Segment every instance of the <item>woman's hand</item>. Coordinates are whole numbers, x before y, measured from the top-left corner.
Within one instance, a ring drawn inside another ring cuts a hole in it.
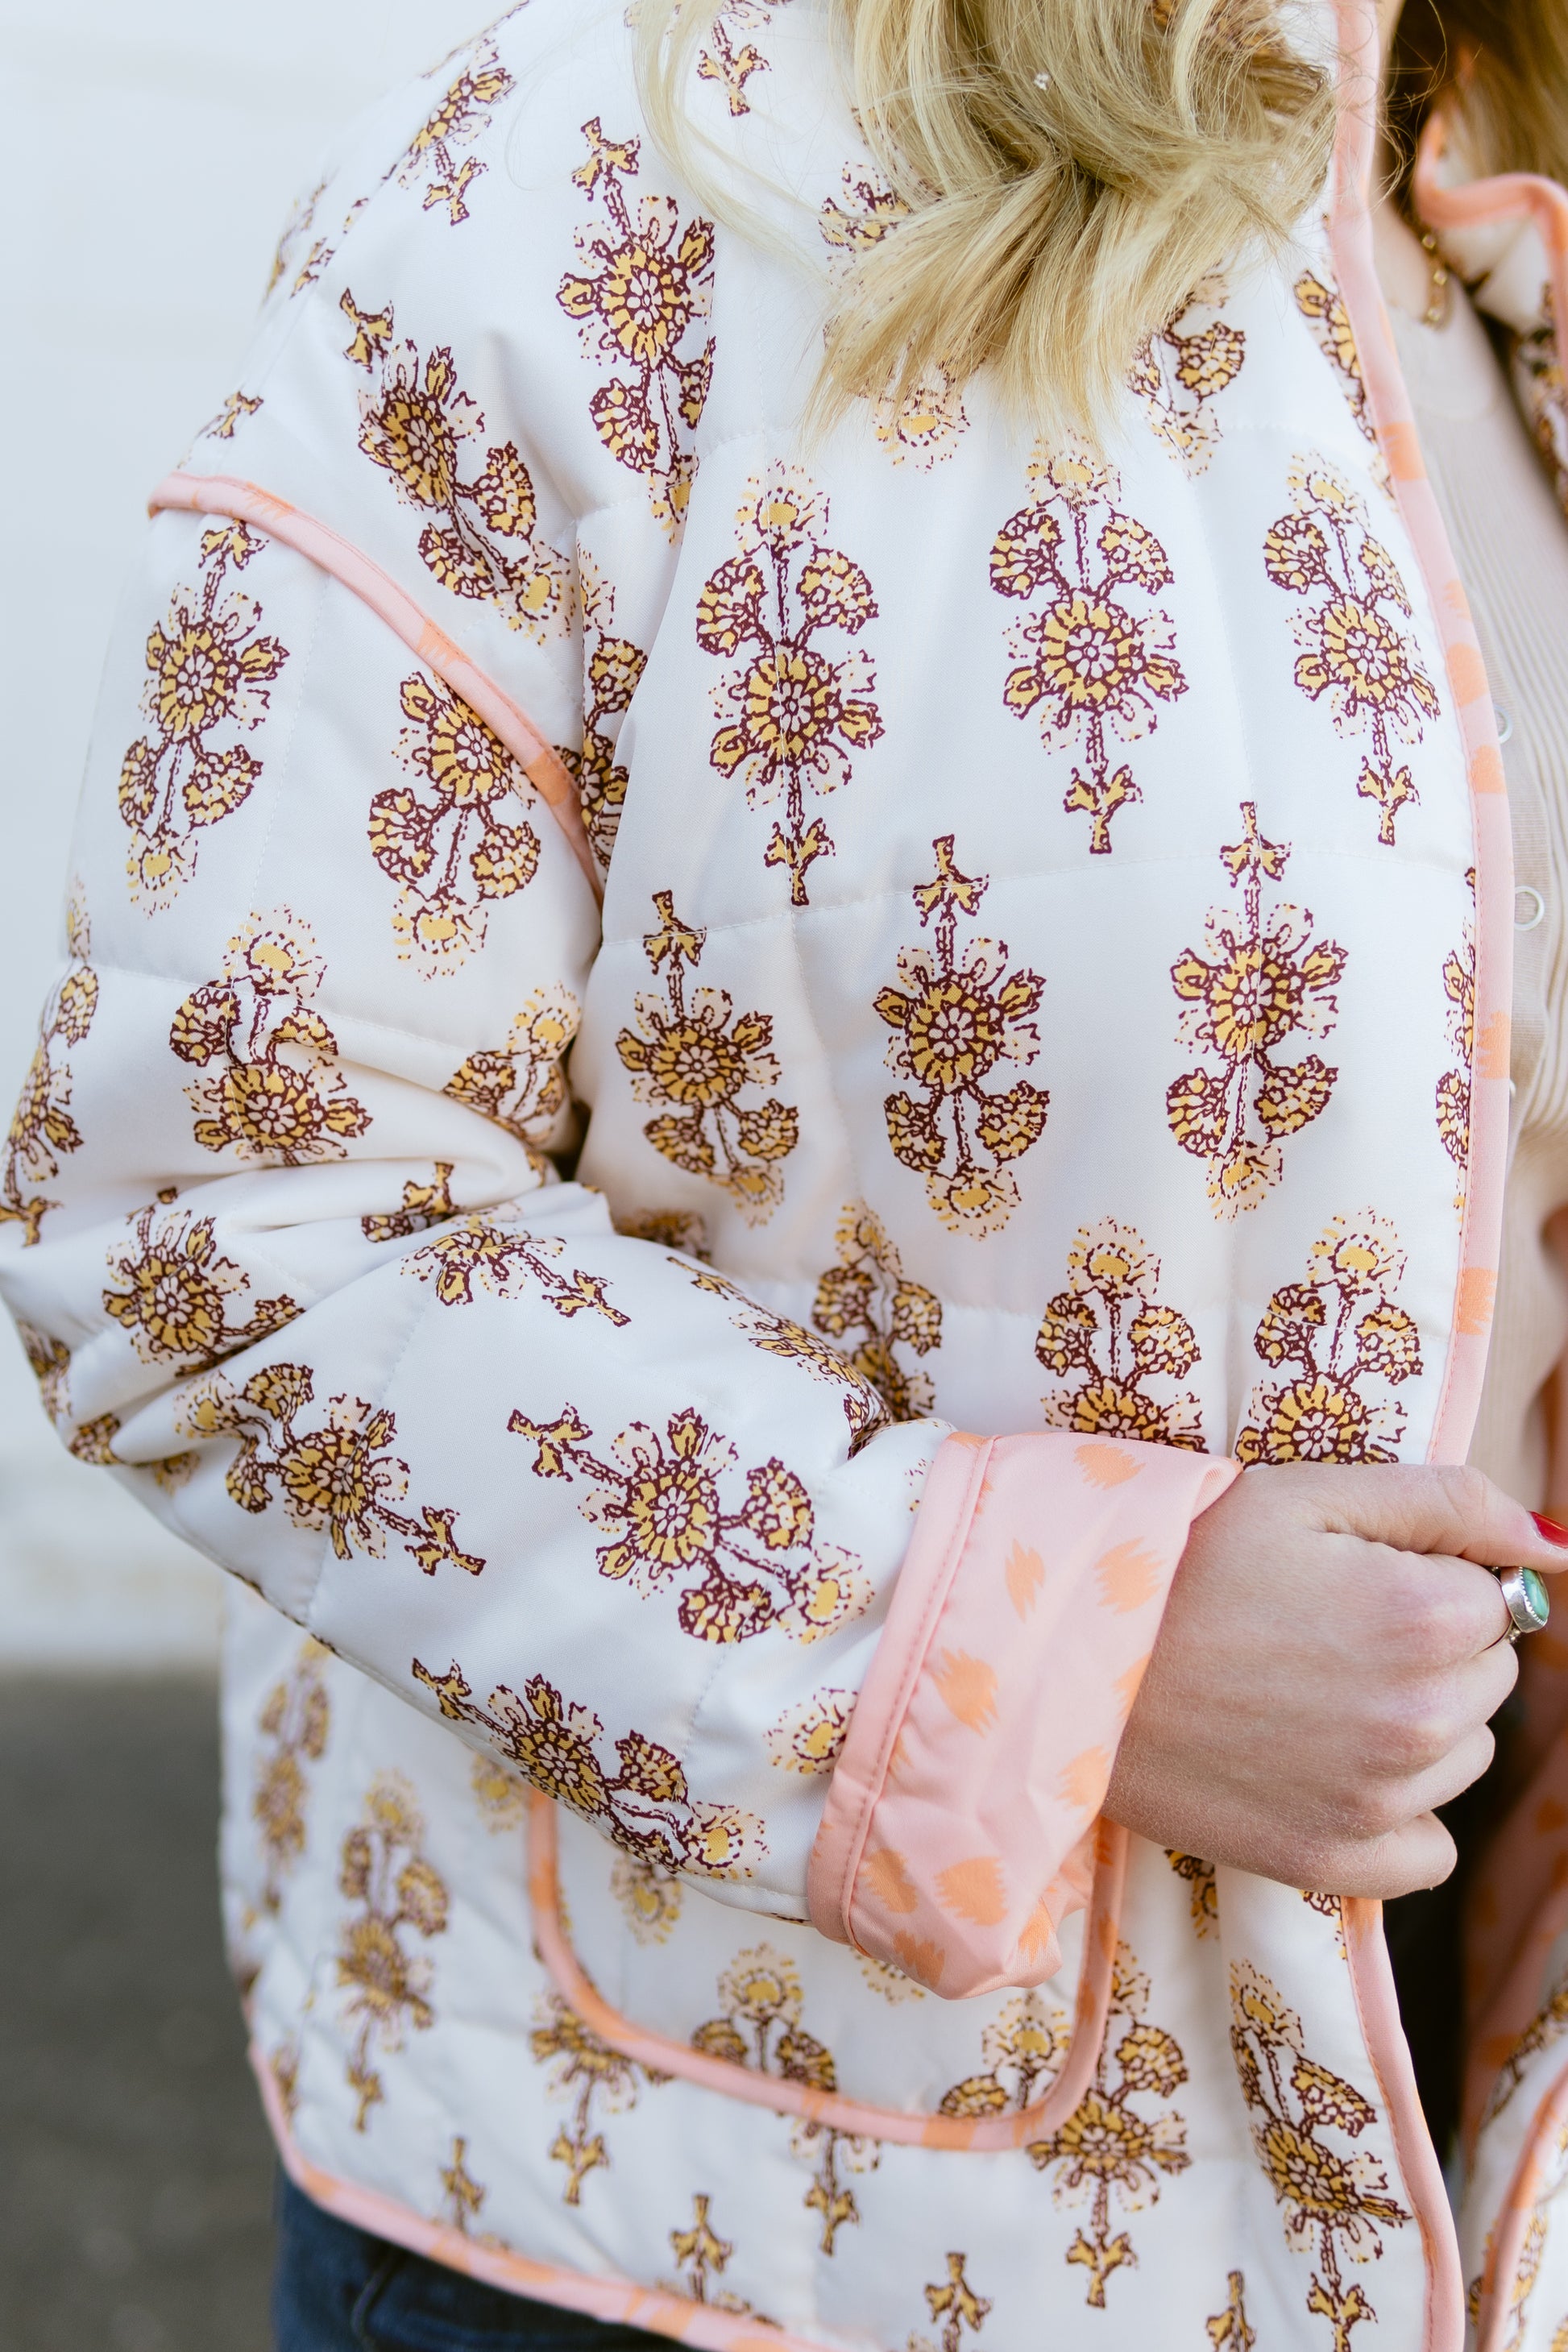
[[[1320,1466],[1251,1469],[1194,1523],[1112,1773],[1105,1812],[1152,1841],[1310,1891],[1388,1897],[1438,1882],[1453,1868],[1457,1850],[1434,1811],[1486,1770],[1495,1745],[1487,1723],[1511,1690],[1519,1669],[1507,1608],[1490,1568],[1518,1563],[1549,1572],[1568,1568],[1568,1546],[1548,1541],[1526,1510],[1469,1468]]]

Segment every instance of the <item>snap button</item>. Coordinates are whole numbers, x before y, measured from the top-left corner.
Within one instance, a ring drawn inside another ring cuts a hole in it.
[[[1518,886],[1515,891],[1515,928],[1521,930],[1531,930],[1543,920],[1545,909],[1543,898],[1540,892],[1531,886]]]
[[[1502,706],[1494,700],[1494,718],[1500,744],[1505,744],[1510,740],[1513,730],[1512,715]]]

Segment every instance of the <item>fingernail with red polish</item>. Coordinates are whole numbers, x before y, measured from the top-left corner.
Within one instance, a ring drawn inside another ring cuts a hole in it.
[[[1531,1513],[1531,1518],[1543,1539],[1556,1547],[1568,1549],[1568,1528],[1541,1513]]]

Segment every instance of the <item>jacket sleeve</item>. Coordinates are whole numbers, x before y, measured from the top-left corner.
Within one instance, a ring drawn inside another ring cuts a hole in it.
[[[673,578],[692,451],[660,448],[647,482],[578,334],[604,257],[579,216],[652,166],[534,84],[511,75],[539,111],[531,173],[509,175],[502,115],[459,234],[395,164],[280,283],[255,366],[191,461],[209,510],[162,513],[110,654],[76,845],[68,950],[11,1131],[0,1189],[0,1277],[62,1436],[213,1559],[353,1663],[633,1851],[741,1906],[804,1920],[954,1995],[1052,1973],[1060,1918],[1085,1900],[1085,1843],[1188,1527],[1234,1466],[1055,1433],[971,1441],[930,1417],[896,1425],[858,1370],[658,1232],[617,1233],[600,1194],[567,1180],[579,1134],[566,1074],[601,943],[592,871],[560,787],[576,765],[589,835],[605,849],[624,782],[615,739]],[[637,216],[697,273],[712,249],[687,199],[656,192]],[[699,944],[664,893],[644,949],[667,981]],[[611,1022],[598,1047],[637,1075],[651,1036]],[[684,398],[698,413],[706,367],[696,307]]]
[[[871,1648],[940,1428],[888,1426],[875,1392],[829,1352],[661,1242],[616,1234],[601,1196],[556,1174],[574,1127],[563,1069],[599,935],[594,893],[566,834],[493,732],[343,581],[245,522],[167,512],[152,528],[146,569],[112,654],[79,832],[69,949],[9,1141],[0,1267],[58,1426],[74,1452],[126,1479],[172,1528],[353,1663],[509,1761],[626,1846],[755,1906],[799,1916],[830,1751]],[[449,955],[451,973],[411,1000],[407,962]]]

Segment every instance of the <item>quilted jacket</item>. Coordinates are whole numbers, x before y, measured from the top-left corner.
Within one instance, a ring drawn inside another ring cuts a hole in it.
[[[1038,438],[942,373],[816,436],[802,426],[837,276],[900,217],[837,88],[824,0],[731,0],[703,52],[696,110],[769,233],[715,226],[646,132],[620,0],[530,0],[360,128],[289,230],[242,382],[165,482],[108,669],[76,849],[68,948],[2,1171],[0,1274],[61,1434],[228,1571],[226,1906],[263,2093],[288,2168],[326,2207],[497,2284],[707,2345],[1013,2352],[1036,2345],[1456,2352],[1470,2318],[1489,2347],[1562,2344],[1568,2226],[1551,2227],[1567,2124],[1562,1829],[1536,1805],[1486,1915],[1469,2182],[1458,2232],[1416,2097],[1374,1905],[1313,1896],[1146,1844],[1100,1818],[1114,1753],[1191,1521],[1247,1464],[1463,1459],[1484,1370],[1506,1152],[1510,887],[1507,801],[1489,694],[1412,427],[1373,272],[1366,201],[1372,6],[1345,0],[1341,144],[1327,204],[1287,253],[1216,278],[1140,352],[1109,446]],[[1560,267],[1560,192],[1500,182],[1447,199],[1532,224],[1536,294]],[[1554,347],[1535,338],[1531,380],[1552,415]]]

